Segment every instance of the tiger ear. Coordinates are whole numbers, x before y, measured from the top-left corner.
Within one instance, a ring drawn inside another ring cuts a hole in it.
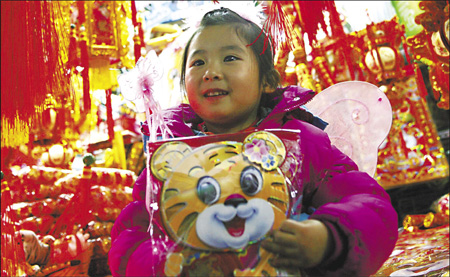
[[[172,172],[173,168],[188,154],[192,151],[191,147],[185,143],[181,142],[169,142],[160,146],[154,153],[151,158],[150,164],[151,170],[155,177],[161,181],[165,181],[170,172]]]
[[[263,131],[258,131],[247,136],[244,141],[244,150],[243,155],[247,157],[251,161],[260,164],[264,169],[269,171],[273,170],[281,165],[285,159],[286,155],[286,149],[281,139],[275,135],[269,132]],[[266,153],[262,155],[262,153]]]

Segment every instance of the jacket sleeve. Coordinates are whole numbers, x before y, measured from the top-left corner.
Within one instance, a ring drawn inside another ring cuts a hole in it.
[[[304,162],[304,171],[307,179],[304,179],[304,198],[309,205],[316,209],[310,218],[322,221],[329,229],[339,251],[333,255],[333,260],[327,260],[317,268],[308,270],[311,275],[332,276],[367,276],[376,272],[390,255],[395,245],[398,236],[397,225],[397,214],[391,204],[389,195],[376,181],[366,173],[359,171],[356,164],[348,157],[331,144],[327,135],[316,128],[312,131],[316,134],[303,142],[302,149],[305,157],[309,157]]]
[[[168,239],[160,224],[158,211],[155,211],[155,215],[152,222],[153,228],[152,236],[147,230],[150,222],[148,210],[145,207],[145,202],[142,196],[142,189],[145,193],[146,177],[146,171],[145,169],[136,182],[133,193],[134,201],[126,206],[116,220],[111,233],[111,248],[109,252],[109,265],[113,276],[158,276],[162,275],[162,270],[164,266],[167,253],[174,247],[174,243]]]

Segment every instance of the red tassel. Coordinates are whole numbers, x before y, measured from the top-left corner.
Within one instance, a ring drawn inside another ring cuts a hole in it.
[[[106,106],[107,120],[107,124],[108,130],[109,140],[111,143],[112,144],[114,137],[114,122],[112,112],[112,104],[111,93],[112,93],[111,89],[107,89],[109,90],[106,90]]]
[[[79,43],[80,52],[81,60],[81,66],[84,68],[81,74],[83,81],[83,110],[85,113],[89,113],[91,109],[90,87],[89,72],[89,61],[88,52],[87,41],[85,40],[80,40]]]
[[[83,113],[89,113],[91,109],[90,87],[89,72],[89,56],[87,42],[85,37],[81,37],[79,41],[80,54],[81,66],[84,68],[81,74],[83,81]],[[81,26],[86,24],[85,21],[86,20],[85,13],[85,7],[84,1],[77,1],[77,5],[79,12],[78,19]],[[86,35],[83,32],[82,35]]]
[[[44,85],[50,82],[45,74],[44,53],[43,37],[46,30],[41,28],[35,28],[43,25],[45,18],[42,18],[42,7],[40,1],[35,2],[15,1],[1,1],[1,72],[1,103],[2,125],[2,147],[5,146],[3,141],[4,131],[3,119],[11,125],[21,124],[15,120],[21,121],[22,124],[29,124],[31,119],[36,116],[35,105],[43,105],[46,95]],[[40,36],[40,41],[35,38]]]
[[[137,21],[137,12],[136,5],[135,1],[131,1],[131,2],[132,22],[134,27],[138,29],[138,33],[140,33],[140,25]],[[135,40],[134,43],[134,49],[135,63],[138,61],[141,56],[141,49],[142,41],[139,41]],[[135,36],[137,35],[136,33]]]
[[[44,107],[47,94],[55,96],[67,96],[70,92],[69,86],[70,82],[69,76],[65,75],[65,66],[60,54],[66,50],[60,48],[60,41],[65,39],[63,32],[57,32],[56,22],[61,16],[61,10],[56,9],[58,3],[47,1],[1,1],[1,72],[1,91],[2,131],[2,146],[17,146],[17,140],[21,136],[25,136],[28,132],[28,125],[39,116]],[[18,131],[16,135],[10,133],[11,129]]]
[[[263,51],[261,54],[267,49],[269,40],[269,38],[272,45],[272,51],[274,56],[276,51],[281,44],[285,43],[287,47],[291,50],[295,49],[294,40],[300,41],[297,34],[294,30],[291,22],[285,12],[282,6],[283,1],[274,1],[268,3],[264,10],[267,15],[267,18],[263,26],[262,31],[259,35],[255,41],[260,37],[263,31],[267,34],[266,35]]]
[[[144,41],[144,33],[142,27],[142,23],[137,21],[137,13],[135,1],[131,1],[132,21],[134,28],[135,26],[135,32],[137,29],[137,34],[135,34],[134,45],[134,50],[135,62],[137,62],[141,56],[141,48],[145,46]]]

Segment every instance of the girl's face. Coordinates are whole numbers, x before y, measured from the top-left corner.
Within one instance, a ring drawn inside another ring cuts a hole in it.
[[[187,53],[186,74],[185,82],[188,99],[191,106],[194,110],[205,122],[208,131],[218,134],[238,132],[248,127],[256,120],[262,92],[258,64],[254,53],[237,34],[234,27],[225,25],[207,27],[197,34],[193,39]]]

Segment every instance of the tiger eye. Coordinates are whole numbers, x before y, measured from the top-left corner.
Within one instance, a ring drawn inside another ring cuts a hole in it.
[[[256,168],[252,166],[249,166],[242,171],[241,176],[241,187],[244,193],[248,195],[254,195],[260,191],[263,185],[263,181],[261,172]]]
[[[220,186],[218,182],[213,178],[209,176],[207,176],[200,178],[197,185],[197,189],[198,197],[199,197],[201,201],[208,205],[213,203],[215,202],[219,199],[220,193]]]

